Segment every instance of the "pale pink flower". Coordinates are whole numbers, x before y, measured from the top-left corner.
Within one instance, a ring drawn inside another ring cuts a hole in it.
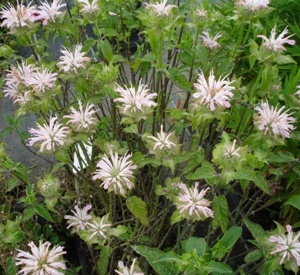
[[[15,83],[11,83],[8,85],[4,86],[3,92],[4,96],[9,98],[9,99],[13,100],[14,104],[15,102],[15,101],[18,97],[20,95],[20,91],[19,90],[18,85],[14,84]]]
[[[152,9],[157,16],[168,16],[170,12],[173,8],[177,8],[177,6],[175,5],[167,5],[167,0],[161,0],[161,2],[157,2],[154,4],[145,3],[147,8],[148,8]]]
[[[32,129],[34,128],[29,129],[29,133],[30,133],[32,137],[28,139],[28,146],[32,146],[36,143],[40,143],[40,147],[39,151],[41,152],[48,151],[54,151],[59,147],[64,145],[67,139],[68,133],[69,135],[70,130],[69,128],[64,126],[60,123],[57,121],[57,117],[51,117],[49,121],[49,125],[45,124],[42,126],[38,124],[37,125],[37,129]]]
[[[236,5],[239,6],[243,7],[246,10],[252,11],[256,11],[260,9],[263,9],[268,8],[268,4],[270,3],[270,0],[238,0],[237,2],[236,0]]]
[[[87,104],[85,108],[83,108],[82,103],[79,99],[78,104],[79,110],[77,110],[73,107],[70,108],[70,115],[65,115],[64,118],[68,119],[68,120],[67,124],[71,124],[71,126],[75,128],[78,131],[84,131],[89,130],[92,126],[97,124],[98,120],[95,116],[96,111],[93,109],[95,105],[91,104]]]
[[[42,70],[37,70],[30,75],[26,76],[26,81],[27,85],[31,86],[33,92],[36,92],[37,94],[44,93],[55,86],[55,82],[57,79],[57,73],[52,73],[47,69],[40,69]]]
[[[63,47],[64,49],[60,52],[63,54],[60,58],[61,61],[56,64],[61,68],[59,69],[65,72],[72,72],[77,73],[77,69],[81,68],[85,69],[85,63],[89,62],[90,58],[85,56],[86,54],[85,52],[81,52],[82,48],[82,44],[77,44],[75,47],[74,53]]]
[[[80,12],[85,13],[94,13],[98,11],[99,10],[99,6],[98,4],[99,0],[94,0],[90,2],[90,0],[78,0],[78,3],[79,1],[81,7]]]
[[[198,9],[197,8],[196,13],[200,18],[206,17],[207,15],[207,10],[203,9]]]
[[[66,254],[63,247],[59,245],[56,245],[51,248],[50,249],[51,243],[47,241],[43,244],[41,240],[38,247],[32,241],[28,245],[32,252],[28,252],[17,249],[18,253],[15,258],[17,266],[22,265],[22,269],[17,274],[29,275],[27,274],[34,275],[65,275],[66,265],[62,255]]]
[[[276,33],[276,27],[274,27],[271,32],[271,36],[269,38],[265,37],[267,36],[261,35],[256,36],[261,38],[265,41],[263,44],[264,47],[269,50],[274,52],[278,52],[285,51],[286,49],[283,45],[285,44],[294,45],[296,40],[288,39],[294,35],[292,35],[285,37],[284,37],[288,32],[287,26],[280,35],[276,38],[275,39]]]
[[[229,145],[225,145],[225,151],[224,156],[229,159],[235,158],[239,158],[240,156],[238,152],[241,148],[235,148],[236,143],[236,139],[235,138],[231,146]]]
[[[176,206],[179,211],[180,215],[187,219],[190,219],[194,221],[199,220],[203,220],[210,217],[214,217],[214,213],[209,207],[211,203],[210,201],[204,198],[207,191],[211,188],[202,189],[199,193],[198,189],[199,183],[195,182],[195,188],[187,188],[185,184],[181,182],[177,185],[181,189],[177,199]]]
[[[286,113],[288,112],[286,111],[283,112],[284,106],[277,111],[277,107],[270,106],[268,102],[263,102],[258,106],[254,108],[258,113],[258,117],[254,123],[258,128],[261,131],[266,135],[273,135],[276,139],[279,135],[283,138],[289,138],[291,131],[296,128],[291,124],[296,122],[295,118]]]
[[[299,267],[300,265],[300,242],[299,238],[300,236],[300,232],[296,233],[293,233],[291,225],[287,225],[286,228],[287,234],[283,234],[274,236],[270,236],[269,241],[273,243],[276,243],[275,249],[270,252],[270,254],[278,254],[281,256],[280,265],[284,264],[294,258],[294,259]]]
[[[92,178],[94,180],[100,179],[104,182],[100,186],[107,190],[109,192],[113,191],[118,194],[125,196],[128,189],[130,190],[134,188],[134,170],[138,167],[130,160],[131,154],[119,157],[117,153],[113,154],[111,151],[109,159],[105,154],[103,157],[97,164],[97,169]]]
[[[13,101],[14,103],[18,103],[19,105],[23,106],[30,102],[32,102],[33,98],[32,96],[32,92],[30,91],[21,91],[23,92],[19,93]]]
[[[223,36],[219,33],[213,37],[210,37],[210,35],[206,30],[205,32],[204,30],[203,35],[199,36],[200,39],[201,37],[203,41],[203,45],[207,48],[212,50],[217,48],[221,46],[220,45],[216,40],[221,37]]]
[[[89,239],[95,238],[106,239],[107,239],[108,235],[108,232],[111,226],[111,223],[108,223],[107,217],[106,216],[101,218],[98,217],[94,218],[90,224],[88,221],[88,230],[91,235],[90,235]]]
[[[126,87],[124,88],[120,86],[117,87],[116,91],[120,93],[118,94],[122,97],[114,99],[115,102],[121,102],[122,104],[121,109],[122,113],[123,113],[129,116],[135,115],[139,114],[140,115],[147,113],[152,106],[154,106],[153,107],[157,105],[152,99],[157,97],[157,93],[149,93],[150,90],[148,89],[146,85],[141,84],[140,80],[139,86],[135,89],[131,84],[131,87]]]
[[[59,10],[65,7],[66,7],[66,3],[62,3],[61,4],[62,0],[53,0],[53,1],[50,5],[49,2],[45,1],[40,4],[42,5],[38,7],[39,9],[39,14],[37,17],[38,20],[41,20],[43,25],[45,25],[49,22],[47,21],[54,22],[55,22],[57,18],[59,18],[62,14],[63,12]]]
[[[82,208],[81,210],[77,204],[75,207],[75,211],[73,210],[70,211],[74,214],[72,215],[65,215],[64,218],[68,220],[68,224],[69,224],[67,228],[74,227],[77,233],[78,232],[81,230],[85,230],[88,226],[88,220],[89,222],[92,218],[92,216],[88,214],[88,212],[92,207],[91,203]]]
[[[116,273],[120,275],[144,275],[144,273],[143,272],[139,272],[134,269],[136,269],[135,265],[136,259],[134,259],[129,269],[127,266],[125,266],[123,261],[118,261],[118,269],[120,270],[115,270]]]
[[[26,86],[29,86],[29,84],[27,80],[37,71],[37,68],[32,64],[28,64],[24,61],[22,61],[20,65],[19,63],[16,67],[14,66],[12,66],[10,70],[8,72],[5,79],[5,84],[9,86],[9,85],[13,84],[17,86],[22,84]]]
[[[21,4],[17,4],[17,5],[16,9],[11,3],[8,3],[6,7],[3,8],[0,12],[0,18],[3,20],[1,24],[1,27],[5,26],[12,31],[15,28],[19,27],[30,26],[31,24],[32,23],[36,21],[36,16],[38,13],[38,11],[35,6],[30,6],[31,4],[30,2],[28,6],[25,6]]]
[[[194,84],[194,88],[196,88],[197,92],[193,94],[193,98],[199,99],[199,102],[196,102],[196,106],[198,104],[203,105],[209,107],[212,112],[216,109],[216,106],[228,108],[231,106],[229,101],[233,96],[232,90],[235,88],[229,84],[233,83],[225,80],[226,76],[222,79],[221,78],[217,81],[214,75],[212,70],[209,77],[206,81],[203,71],[198,75],[197,83]]]
[[[164,132],[163,129],[163,125],[161,125],[161,130],[158,134],[157,132],[157,137],[151,136],[147,137],[150,139],[151,139],[155,142],[153,147],[153,151],[157,150],[161,151],[166,150],[170,150],[177,147],[177,146],[178,145],[171,141],[173,134],[172,132],[168,133]]]

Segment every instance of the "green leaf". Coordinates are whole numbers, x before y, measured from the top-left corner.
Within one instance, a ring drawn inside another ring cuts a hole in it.
[[[147,259],[148,262],[155,271],[160,275],[174,275],[178,273],[178,270],[173,266],[173,262],[159,261],[158,261],[161,257],[165,256],[166,253],[156,248],[149,247],[141,245],[137,245],[139,246],[132,246],[133,250],[134,250],[139,254]],[[170,255],[166,257],[168,258],[166,259],[170,259]]]
[[[240,169],[234,174],[234,178],[240,180],[247,180],[251,181],[259,188],[263,191],[268,194],[270,193],[268,185],[261,171],[255,171],[244,169]]]
[[[290,205],[294,207],[299,210],[300,210],[300,195],[294,195],[290,197],[284,204],[285,205]]]
[[[3,235],[1,240],[5,243],[16,244],[22,241],[24,237],[24,233],[22,229],[20,227],[19,223],[14,221],[8,220],[6,225],[5,228],[6,229]]]
[[[251,251],[246,255],[244,260],[246,264],[247,263],[251,263],[256,261],[262,258],[263,256],[263,252],[261,250],[257,249],[256,249],[252,251]]]
[[[112,248],[107,246],[103,246],[101,249],[100,256],[98,262],[98,270],[100,275],[104,275],[107,274],[107,269],[109,262],[110,256],[113,250]]]
[[[212,202],[212,208],[214,212],[215,219],[218,223],[220,226],[223,233],[225,233],[227,229],[228,223],[228,206],[226,197],[224,196],[225,195],[215,196]]]
[[[207,269],[209,273],[220,274],[234,274],[233,270],[228,265],[221,263],[216,262],[214,261],[210,261]]]
[[[54,221],[51,214],[50,213],[44,206],[41,205],[37,205],[34,207],[38,215],[42,217],[48,221],[53,222],[54,222]]]
[[[206,241],[202,238],[194,237],[190,237],[187,241],[185,245],[185,249],[187,253],[188,252],[195,250],[198,256],[201,257],[203,256],[206,251],[207,247],[207,245]]]
[[[143,225],[147,225],[149,223],[147,207],[145,202],[141,199],[140,198],[135,196],[130,196],[126,201],[126,205],[132,214],[137,218],[138,218]]]
[[[190,91],[191,92],[193,91],[192,86],[192,85],[186,78],[179,70],[175,68],[172,68],[167,71],[166,72],[166,76],[177,86],[182,89],[186,91]]]
[[[269,162],[281,163],[286,162],[291,162],[295,161],[294,155],[290,152],[284,151],[278,151],[274,153],[270,152],[267,158],[268,163]]]
[[[236,242],[240,237],[242,233],[242,228],[237,226],[233,226],[227,231],[218,243],[217,242],[211,250],[213,255],[213,256],[219,260],[221,260],[229,250],[233,247]]]
[[[184,219],[180,214],[178,210],[175,210],[172,215],[170,219],[170,224],[172,225],[181,221]]]
[[[36,213],[37,212],[35,208],[31,206],[27,207],[26,207],[23,212],[22,222],[23,221],[24,221],[28,220],[33,217]]]
[[[7,259],[6,266],[6,271],[7,273],[5,274],[10,275],[16,275],[18,271],[18,269],[15,264],[15,260],[14,257],[10,257]]]
[[[208,179],[214,178],[216,176],[215,171],[212,166],[203,166],[199,168],[193,173],[189,173],[187,176],[187,179],[191,180]]]
[[[262,227],[258,224],[256,224],[247,219],[244,219],[244,222],[246,226],[251,233],[255,240],[259,242],[260,240],[265,239],[269,237],[268,235]]]
[[[104,57],[109,63],[111,62],[113,58],[113,54],[112,49],[110,42],[106,39],[98,42],[98,46],[99,46]]]

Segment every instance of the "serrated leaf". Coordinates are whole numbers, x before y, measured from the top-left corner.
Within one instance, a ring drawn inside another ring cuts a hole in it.
[[[54,222],[54,221],[51,214],[50,213],[44,206],[41,205],[37,205],[34,207],[38,215],[42,217],[48,221],[53,222]]]
[[[126,206],[135,217],[138,218],[143,225],[147,225],[149,223],[147,207],[145,202],[140,198],[136,196],[130,196],[126,201]]]
[[[214,217],[220,226],[223,233],[225,233],[227,229],[228,223],[228,205],[226,197],[224,196],[225,195],[215,196],[212,202],[212,208],[214,212]]]
[[[284,162],[291,162],[295,161],[295,157],[294,156],[291,152],[285,151],[278,151],[274,153],[270,152],[267,158],[268,163],[269,162],[281,163]]]
[[[113,58],[113,54],[112,49],[110,42],[106,39],[98,42],[98,46],[99,46],[104,57],[109,63],[111,62]]]
[[[198,168],[195,172],[187,174],[187,179],[191,180],[208,179],[214,178],[216,176],[215,171],[211,166],[205,166]]]
[[[244,169],[240,169],[234,174],[234,178],[240,180],[247,180],[251,181],[259,188],[263,191],[268,194],[270,193],[268,185],[263,175],[260,171],[255,171]]]
[[[192,92],[193,91],[192,86],[192,85],[186,78],[179,70],[175,68],[172,68],[167,71],[166,70],[166,75],[175,85],[184,90]]]

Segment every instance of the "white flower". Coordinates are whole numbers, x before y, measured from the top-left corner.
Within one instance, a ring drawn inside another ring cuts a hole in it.
[[[11,30],[11,32],[14,28],[19,27],[29,26],[32,23],[36,21],[36,14],[38,14],[38,11],[35,6],[31,6],[31,2],[27,7],[21,4],[17,4],[17,8],[14,8],[12,4],[8,3],[6,7],[3,8],[0,12],[0,18],[3,20],[1,24],[1,27],[5,26]]]
[[[280,265],[284,264],[294,258],[294,259],[299,267],[300,265],[300,243],[299,239],[300,235],[300,232],[296,233],[298,234],[293,233],[291,225],[287,225],[286,228],[287,234],[283,234],[274,236],[270,236],[269,241],[273,243],[277,243],[274,250],[269,253],[272,254],[278,254],[281,256]]]
[[[173,142],[171,140],[173,133],[171,132],[167,134],[167,133],[163,131],[163,125],[161,125],[161,130],[158,134],[157,132],[157,137],[152,136],[148,137],[148,138],[152,139],[155,143],[153,147],[153,151],[157,150],[158,149],[160,151],[165,150],[169,150],[178,146]]]
[[[195,181],[195,188],[187,188],[184,183],[179,183],[178,186],[181,189],[177,199],[176,206],[180,213],[184,218],[193,220],[194,221],[199,220],[203,220],[210,217],[214,217],[214,213],[209,207],[211,202],[203,197],[210,188],[202,189],[199,193],[198,188],[199,183]]]
[[[265,42],[264,41],[263,45],[265,48],[274,52],[279,52],[284,51],[287,49],[282,45],[285,44],[293,45],[295,44],[295,40],[288,39],[294,35],[292,35],[285,37],[284,37],[288,32],[287,26],[280,35],[276,38],[275,39],[276,33],[276,27],[274,27],[271,32],[271,36],[269,38],[265,37],[267,36],[261,35],[256,36],[262,38]]]
[[[148,89],[146,85],[141,84],[140,80],[139,86],[135,89],[131,84],[131,87],[126,87],[124,88],[120,86],[117,87],[116,91],[119,92],[121,97],[119,98],[114,99],[115,102],[121,102],[122,104],[121,108],[122,112],[123,113],[130,116],[139,114],[140,115],[146,113],[152,106],[156,106],[157,104],[152,99],[157,97],[157,93],[149,93],[150,90]]]
[[[111,223],[108,223],[107,218],[106,216],[101,218],[97,217],[93,219],[92,223],[88,223],[88,230],[91,234],[89,238],[90,239],[97,237],[101,239],[107,239],[107,237],[108,231],[111,226]]]
[[[39,151],[41,152],[48,151],[53,151],[64,144],[66,141],[67,137],[69,133],[69,128],[64,126],[60,123],[57,121],[57,117],[52,117],[49,121],[49,125],[45,124],[42,126],[38,124],[37,125],[37,129],[32,129],[34,128],[29,129],[29,133],[33,136],[32,137],[28,139],[28,146],[32,146],[36,143],[41,143]]]
[[[197,8],[196,13],[200,18],[208,16],[207,15],[207,10],[203,9],[198,9]]]
[[[37,17],[37,19],[42,21],[43,25],[45,25],[49,22],[48,21],[56,22],[54,21],[61,16],[63,12],[60,11],[60,9],[66,7],[66,3],[61,3],[62,0],[52,0],[54,1],[50,4],[46,1],[42,2],[41,5],[40,7],[39,5],[39,14]]]
[[[37,71],[36,67],[32,64],[27,64],[26,62],[22,61],[22,63],[17,65],[17,67],[12,66],[10,70],[8,72],[5,79],[5,84],[8,85],[13,84],[17,86],[23,84],[21,85],[29,86],[28,79],[30,79],[32,75],[33,74]]]
[[[27,84],[28,85],[32,87],[32,91],[38,93],[36,94],[44,93],[48,90],[54,87],[56,79],[58,74],[56,73],[52,73],[47,69],[41,69],[41,71],[37,70],[30,75],[27,75],[25,80]]]
[[[77,131],[85,131],[90,129],[93,125],[97,124],[98,120],[95,116],[96,111],[93,109],[95,105],[91,104],[87,104],[85,108],[84,109],[81,102],[79,99],[78,104],[79,109],[78,111],[73,107],[70,108],[70,115],[66,115],[63,117],[69,119],[67,123],[67,124],[71,124]]]
[[[291,124],[297,120],[288,114],[287,115],[287,111],[283,112],[284,106],[277,111],[277,107],[269,106],[269,102],[263,102],[258,106],[254,108],[258,113],[258,117],[254,123],[258,128],[261,132],[262,130],[265,135],[273,135],[276,139],[279,135],[283,138],[289,138],[291,131],[296,128]]]
[[[22,269],[17,274],[29,275],[27,274],[34,275],[63,275],[65,274],[64,270],[66,270],[66,265],[62,256],[64,254],[66,254],[62,246],[56,245],[50,249],[51,243],[47,241],[43,244],[41,240],[38,247],[32,241],[27,245],[31,248],[31,253],[17,249],[18,253],[16,256],[16,265],[23,265]]]
[[[236,143],[236,139],[235,138],[232,144],[232,146],[228,145],[225,145],[225,151],[224,156],[229,159],[234,158],[239,158],[240,156],[238,152],[241,149],[239,148],[235,148]]]
[[[32,93],[31,91],[24,91],[21,93],[19,93],[13,101],[14,103],[18,103],[19,105],[23,106],[32,101],[33,100]]]
[[[119,157],[117,153],[113,154],[111,151],[109,159],[105,154],[103,157],[97,164],[97,169],[92,178],[94,180],[100,179],[104,182],[100,186],[107,190],[109,192],[113,191],[117,194],[124,196],[126,195],[127,189],[133,189],[134,185],[133,180],[134,182],[134,177],[133,173],[137,166],[130,160],[131,154],[125,156]]]
[[[20,93],[18,86],[15,84],[12,83],[6,86],[4,86],[3,92],[4,96],[9,98],[9,99],[13,100],[14,104],[15,102],[15,100],[19,97]]]
[[[135,265],[136,259],[134,259],[130,268],[128,268],[128,267],[124,265],[123,261],[118,261],[118,269],[120,270],[115,270],[116,273],[120,275],[144,275],[144,273],[143,272],[139,272],[135,270]]]
[[[63,48],[65,49],[60,52],[63,54],[60,58],[61,61],[56,64],[61,68],[59,69],[65,71],[63,72],[68,72],[70,71],[76,73],[77,73],[77,69],[81,68],[85,68],[85,63],[90,61],[90,58],[85,56],[86,54],[85,52],[81,52],[82,48],[82,44],[77,44],[75,47],[74,53],[73,53],[64,47]]]
[[[81,210],[77,204],[75,207],[75,211],[73,210],[70,211],[74,214],[72,215],[65,215],[64,218],[68,220],[68,224],[69,224],[67,228],[73,227],[77,230],[75,231],[78,232],[87,228],[88,226],[88,221],[92,219],[92,216],[88,214],[88,211],[93,207],[91,206],[93,205],[89,204],[82,209]]]
[[[239,6],[243,7],[245,10],[254,11],[265,8],[268,8],[268,3],[269,5],[270,0],[238,0],[237,2],[236,0],[236,5]]]
[[[145,3],[147,8],[151,8],[154,12],[156,15],[161,16],[168,16],[172,8],[177,8],[177,6],[175,5],[167,5],[167,0],[161,0],[161,3],[157,2],[154,4]]]
[[[212,50],[217,48],[221,46],[219,44],[216,40],[221,37],[223,36],[219,33],[212,38],[206,30],[205,32],[204,30],[203,35],[199,36],[199,38],[202,38],[204,46],[207,47],[207,48]]]
[[[203,71],[198,75],[197,83],[194,84],[195,89],[196,87],[197,92],[193,94],[193,97],[200,100],[196,103],[202,105],[209,107],[213,112],[216,108],[216,106],[228,108],[231,106],[229,100],[233,97],[233,93],[230,91],[235,88],[229,84],[233,83],[225,80],[226,76],[222,79],[220,78],[217,82],[214,75],[212,70],[209,77],[206,81]]]
[[[99,0],[93,0],[90,4],[90,1],[88,0],[78,0],[78,3],[79,1],[81,7],[80,12],[85,13],[93,13],[98,11],[99,9],[99,8],[98,4]]]

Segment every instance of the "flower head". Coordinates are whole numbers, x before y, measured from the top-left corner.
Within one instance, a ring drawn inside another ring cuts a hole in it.
[[[88,14],[89,13],[94,13],[98,11],[99,9],[99,8],[98,4],[99,0],[94,0],[91,2],[88,0],[78,0],[78,3],[79,1],[81,7],[80,12]]]
[[[207,48],[212,50],[217,48],[221,46],[219,44],[216,40],[223,36],[219,33],[214,36],[215,37],[210,37],[209,33],[206,30],[205,32],[204,30],[203,35],[199,36],[199,38],[202,38],[204,46]]]
[[[31,86],[33,92],[35,92],[38,94],[44,93],[48,90],[54,87],[56,79],[58,74],[56,73],[52,73],[47,69],[42,69],[39,71],[37,70],[30,75],[26,75],[26,80],[27,85]]]
[[[0,18],[4,21],[1,23],[1,27],[5,26],[12,31],[14,28],[28,26],[32,23],[36,21],[36,15],[39,13],[35,6],[30,6],[31,4],[30,2],[28,6],[25,6],[21,4],[17,4],[17,5],[16,9],[11,3],[8,3],[6,7],[3,8],[0,12]]]
[[[226,77],[217,81],[214,75],[212,70],[209,77],[206,81],[203,71],[198,75],[197,83],[194,84],[195,89],[196,87],[197,92],[193,94],[193,98],[200,99],[196,104],[203,105],[209,107],[212,112],[216,109],[216,106],[228,108],[231,106],[229,100],[233,97],[233,93],[230,91],[235,88],[229,84],[233,83],[225,80]]]
[[[198,9],[197,8],[196,13],[200,18],[202,18],[206,17],[208,13],[207,10],[203,9]]]
[[[280,35],[276,38],[275,39],[276,33],[276,27],[274,27],[271,32],[271,36],[269,38],[265,37],[267,36],[261,35],[256,36],[261,38],[265,41],[263,44],[264,47],[269,50],[275,52],[279,52],[284,51],[287,49],[282,45],[285,44],[293,45],[295,44],[295,40],[289,39],[292,35],[285,37],[284,36],[288,33],[287,26]]]
[[[111,151],[110,158],[105,155],[103,157],[97,164],[97,169],[92,178],[94,180],[100,179],[104,182],[100,186],[107,190],[109,192],[113,191],[117,194],[124,196],[126,195],[128,189],[131,190],[134,186],[134,177],[133,173],[137,166],[130,160],[131,154],[126,155],[121,157],[119,157],[117,153],[113,154]]]
[[[56,22],[54,21],[61,16],[63,12],[59,10],[61,9],[65,7],[66,7],[66,3],[62,3],[61,4],[62,0],[53,0],[51,4],[50,4],[46,1],[42,2],[41,5],[40,7],[39,5],[39,15],[37,16],[37,20],[41,20],[44,26],[45,25],[49,22],[48,21]]]
[[[32,146],[36,143],[41,143],[39,151],[41,152],[48,151],[53,151],[64,144],[66,141],[67,137],[69,133],[69,128],[64,126],[60,123],[57,121],[57,117],[51,117],[49,121],[49,125],[45,124],[42,126],[39,124],[37,124],[37,129],[32,129],[34,128],[29,129],[29,133],[33,136],[32,137],[28,139],[28,146]]]
[[[268,3],[269,5],[270,0],[237,0],[236,3],[237,6],[241,6],[244,9],[250,11],[256,11],[260,9],[268,8]]]
[[[124,87],[118,86],[116,90],[118,91],[121,97],[115,99],[114,101],[117,102],[121,102],[122,104],[121,109],[122,113],[123,113],[129,116],[136,116],[138,119],[141,118],[141,115],[146,114],[152,106],[156,106],[157,104],[152,99],[157,97],[157,93],[149,93],[150,90],[148,89],[146,85],[142,85],[140,81],[138,88],[134,88],[131,84],[131,87],[127,87],[123,88]]]
[[[168,16],[170,12],[173,8],[177,8],[177,6],[175,5],[167,5],[167,0],[161,0],[161,3],[157,2],[154,4],[145,3],[147,8],[148,8],[152,9],[157,16]]]
[[[68,119],[68,120],[67,124],[71,124],[77,131],[85,131],[90,129],[93,125],[97,124],[98,120],[95,116],[96,111],[92,108],[94,108],[94,104],[87,104],[85,108],[84,109],[81,102],[79,99],[78,104],[79,110],[77,110],[73,107],[71,107],[70,111],[70,115],[66,115],[63,117]]]
[[[110,229],[111,225],[111,223],[109,223],[107,215],[101,218],[97,217],[92,220],[92,222],[88,222],[88,228],[87,230],[89,231],[90,235],[89,239],[98,238],[106,240],[107,238],[108,230]]]
[[[232,144],[232,146],[228,145],[225,145],[225,151],[224,156],[228,159],[237,158],[241,157],[240,156],[238,152],[241,148],[235,148],[236,143],[236,139],[235,138]]]
[[[291,225],[287,225],[286,228],[287,234],[283,234],[274,236],[270,236],[269,241],[273,243],[276,243],[275,249],[270,252],[270,254],[278,254],[281,256],[280,265],[284,264],[294,258],[294,259],[299,267],[300,265],[300,242],[299,238],[300,236],[300,232],[296,233],[298,234],[293,233]]]
[[[75,211],[73,210],[70,211],[74,214],[72,215],[65,215],[64,218],[68,220],[68,224],[69,224],[67,228],[74,227],[76,231],[77,232],[78,232],[87,228],[88,226],[88,220],[89,222],[92,218],[92,216],[88,214],[88,212],[92,207],[91,203],[82,208],[81,210],[77,204],[75,207]]]
[[[56,64],[61,68],[59,69],[65,72],[69,72],[69,71],[73,72],[77,75],[77,69],[81,68],[85,68],[84,64],[90,61],[90,58],[85,56],[86,54],[85,52],[81,52],[82,48],[82,44],[77,44],[75,47],[74,53],[63,47],[64,49],[60,52],[63,54],[60,58],[61,61]]]
[[[129,268],[126,266],[125,266],[123,261],[119,261],[118,264],[118,270],[115,270],[116,273],[120,275],[144,275],[144,273],[143,272],[139,272],[135,270],[136,268],[135,264],[136,260],[135,258],[132,263],[130,268]]]
[[[177,147],[177,145],[173,142],[171,140],[173,134],[172,132],[168,133],[164,132],[163,129],[163,125],[161,125],[161,130],[158,134],[157,132],[157,137],[152,136],[148,137],[153,140],[155,143],[153,147],[153,151],[160,150],[158,151],[166,150],[170,150]]]
[[[47,241],[43,244],[41,240],[38,247],[32,241],[27,245],[31,248],[31,253],[17,249],[18,253],[16,256],[16,266],[23,265],[22,269],[17,273],[25,275],[27,274],[36,275],[49,275],[47,274],[56,275],[61,275],[65,274],[64,270],[66,270],[66,265],[62,256],[64,254],[66,254],[62,246],[57,245],[50,249],[51,243]]]
[[[198,188],[199,183],[197,181],[194,188],[187,188],[184,183],[179,183],[178,186],[180,188],[180,192],[177,199],[176,206],[180,213],[184,218],[194,220],[192,221],[199,220],[203,220],[209,217],[213,217],[214,215],[213,211],[209,207],[211,202],[203,197],[210,188],[202,189],[199,193]]]
[[[258,106],[254,108],[258,113],[258,117],[254,123],[258,128],[261,132],[262,130],[265,135],[273,135],[276,139],[279,135],[283,138],[289,138],[291,132],[295,127],[291,124],[296,121],[295,118],[286,113],[288,111],[283,112],[284,106],[277,111],[277,107],[270,106],[268,102],[263,102]]]

